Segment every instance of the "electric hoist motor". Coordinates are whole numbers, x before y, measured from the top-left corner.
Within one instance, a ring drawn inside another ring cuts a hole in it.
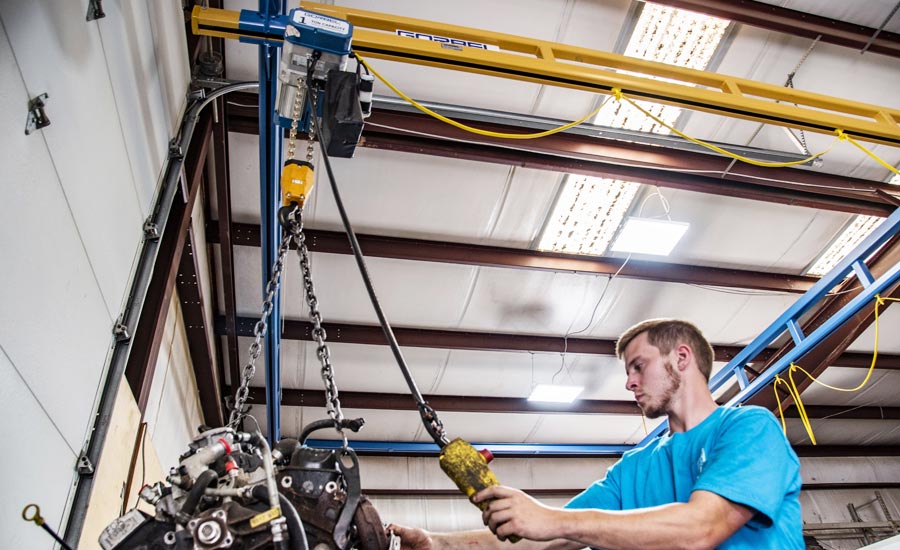
[[[286,25],[279,74],[279,84],[276,101],[278,115],[282,126],[290,127],[292,122],[298,118],[297,107],[300,109],[299,126],[301,130],[308,130],[309,116],[305,94],[308,89],[318,89],[320,96],[324,95],[325,84],[330,70],[345,71],[350,51],[352,32],[352,25],[347,21],[298,8],[291,11]],[[307,82],[312,62],[312,82]],[[317,105],[322,106],[321,97],[317,97]]]

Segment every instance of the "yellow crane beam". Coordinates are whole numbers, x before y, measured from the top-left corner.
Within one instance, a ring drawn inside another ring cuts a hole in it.
[[[534,39],[358,9],[302,1],[301,8],[349,21],[353,24],[353,50],[364,56],[462,71],[607,94],[617,88],[629,97],[727,116],[829,134],[840,130],[860,140],[900,147],[900,110],[705,71],[673,66],[612,53]],[[247,34],[240,28],[238,12],[194,7],[192,19],[193,31],[198,34],[236,38],[261,38],[259,33]],[[416,34],[453,39],[445,41],[416,39]],[[462,45],[468,42],[485,45],[491,49]]]

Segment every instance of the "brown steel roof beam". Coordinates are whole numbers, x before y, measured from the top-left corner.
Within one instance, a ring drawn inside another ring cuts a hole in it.
[[[900,35],[895,33],[824,17],[753,0],[652,0],[656,3],[702,13],[777,32],[813,39],[819,38],[823,42],[844,46],[858,50],[865,50],[893,57],[900,57]]]
[[[596,257],[481,245],[357,234],[363,252],[366,256],[420,261],[428,261],[492,267],[506,267],[569,273],[582,273],[602,275],[617,274],[621,277],[666,282],[801,293],[809,289],[819,278],[805,276],[651,261],[631,260],[623,268],[621,259]],[[305,230],[307,237],[306,243],[310,251],[337,254],[352,254],[345,232]],[[259,226],[251,224],[232,224],[233,245],[259,246]],[[208,240],[217,242],[219,225],[211,221],[208,225]]]
[[[491,351],[524,351],[561,353],[564,349],[569,353],[579,353],[614,356],[615,340],[605,339],[569,338],[567,344],[562,337],[496,333],[393,327],[400,344],[404,346],[443,349],[457,349]],[[387,345],[382,329],[376,325],[325,323],[329,341],[350,344]],[[282,337],[291,340],[312,341],[311,334],[312,326],[309,322],[285,319]],[[860,353],[845,353],[836,359],[834,365],[855,368],[868,368],[872,354]],[[727,362],[741,351],[741,346],[714,345],[715,361]],[[879,354],[877,368],[882,369],[900,369],[900,355]],[[238,336],[251,337],[255,319],[247,317],[239,317],[236,324]],[[215,320],[216,335],[226,335],[225,319],[218,315]],[[757,357],[756,361],[767,361],[775,350],[766,350]]]
[[[382,109],[374,110],[364,129],[361,146],[366,147],[487,162],[561,172],[618,178],[670,188],[834,211],[881,216],[889,215],[895,208],[890,199],[897,190],[884,183],[790,168],[762,168],[742,163],[731,166],[730,159],[715,155],[673,149],[575,133],[560,133],[538,139],[516,142],[466,133],[423,114]],[[257,97],[253,94],[235,95],[234,104],[229,107],[229,123],[232,131],[257,134],[258,130],[256,108]],[[477,122],[478,127],[501,132],[523,132],[523,127]],[[714,177],[690,174],[685,171],[721,172]]]
[[[189,148],[185,153],[184,174],[186,178],[187,197],[179,190],[173,201],[165,227],[160,239],[158,255],[151,274],[147,292],[133,338],[125,370],[125,375],[142,415],[146,409],[167,315],[184,242],[184,238],[191,219],[191,214],[200,186],[201,173],[204,169],[212,131],[211,113],[207,110],[202,114]]]
[[[660,187],[728,197],[832,211],[885,217],[895,209],[872,190],[871,196],[841,197],[842,193],[828,193],[817,190],[797,190],[787,185],[773,185],[768,182],[750,182],[731,177],[716,177],[637,166],[629,166],[609,161],[563,157],[555,155],[486,145],[462,143],[413,136],[389,135],[374,135],[369,133],[363,145],[371,148],[524,167],[534,169],[599,177],[615,178]]]
[[[197,246],[192,228],[188,226],[177,276],[177,289],[182,311],[192,367],[195,375],[204,423],[212,428],[224,425],[224,417],[221,397],[219,372],[214,363],[212,348],[208,337],[212,327],[206,316],[204,292],[202,286],[197,256],[194,252]]]
[[[522,398],[470,396],[426,395],[425,398],[434,409],[443,412],[505,413],[524,414],[605,414],[631,416],[640,416],[641,411],[634,401],[600,400],[580,399],[570,404],[538,403]],[[341,391],[340,396],[342,407],[350,409],[391,410],[417,410],[415,402],[409,394],[399,394]],[[805,408],[810,419],[836,418],[858,420],[900,420],[900,407],[821,406],[811,405]],[[303,390],[282,388],[282,406],[326,407],[325,391],[320,390]],[[252,387],[250,391],[250,403],[265,403],[265,387]],[[798,418],[799,414],[794,408],[784,414],[789,418]]]
[[[411,347],[491,351],[521,351],[567,353],[579,353],[612,356],[615,352],[615,340],[608,339],[570,338],[566,340],[560,336],[543,336],[518,334],[393,327],[394,332],[400,345]],[[329,342],[338,343],[376,345],[387,345],[382,328],[376,325],[326,323],[322,326],[326,329]],[[282,339],[312,341],[311,333],[312,325],[308,321],[284,320],[282,331]],[[714,346],[715,361],[728,361],[743,349],[738,346]],[[254,319],[247,317],[237,317],[237,336],[253,336]],[[217,316],[215,322],[216,333],[220,335],[226,334],[223,316]],[[766,360],[769,356],[769,351],[763,351],[757,360]]]
[[[235,325],[236,311],[236,296],[234,272],[233,227],[231,220],[231,193],[230,186],[228,134],[229,126],[227,113],[231,109],[223,97],[217,102],[216,108],[222,108],[226,114],[213,129],[214,174],[216,191],[216,201],[219,219],[215,224],[214,229],[210,230],[210,221],[207,219],[207,241],[220,243],[220,258],[222,286],[221,290],[225,309],[225,318],[230,330],[226,334],[226,355],[219,360],[227,363],[231,381],[240,378],[239,355],[236,338],[231,331]],[[211,268],[215,269],[215,262],[211,262]]]

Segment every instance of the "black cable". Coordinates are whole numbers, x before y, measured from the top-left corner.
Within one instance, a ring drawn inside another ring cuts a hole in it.
[[[418,406],[426,431],[442,449],[448,442],[443,426],[439,420],[435,411],[427,404],[413,379],[396,339],[392,329],[381,307],[368,273],[367,267],[356,236],[351,225],[338,189],[327,151],[320,140],[320,150],[326,169],[330,185],[344,228],[346,232],[358,267],[369,297],[389,345],[396,361]],[[315,128],[315,133],[321,138],[322,134],[313,97],[318,91],[312,87],[311,69],[308,78],[307,102],[311,112],[310,117]]]

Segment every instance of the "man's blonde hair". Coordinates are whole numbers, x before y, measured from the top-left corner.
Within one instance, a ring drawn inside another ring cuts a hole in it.
[[[711,345],[698,328],[693,324],[685,321],[673,319],[650,319],[634,325],[622,334],[616,344],[616,353],[619,358],[623,359],[625,348],[638,336],[643,333],[647,333],[649,343],[658,348],[663,355],[670,353],[677,345],[682,344],[688,345],[692,349],[699,369],[706,379],[709,380],[714,358],[714,353]]]

